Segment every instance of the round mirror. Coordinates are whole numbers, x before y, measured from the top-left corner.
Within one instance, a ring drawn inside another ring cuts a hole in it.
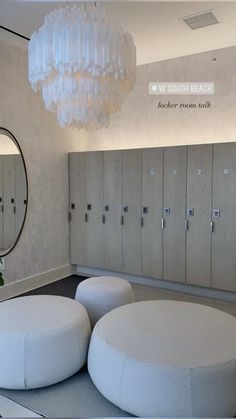
[[[25,163],[20,147],[16,139],[11,132],[4,128],[0,127],[0,256],[5,256],[13,249],[18,241],[24,225],[27,210],[28,194],[28,184]]]

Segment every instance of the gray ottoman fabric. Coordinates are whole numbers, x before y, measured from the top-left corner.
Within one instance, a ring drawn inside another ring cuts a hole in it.
[[[88,313],[90,320],[92,326],[105,314],[113,309],[126,304],[134,302],[134,297],[131,285],[128,281],[122,278],[116,277],[104,276],[106,277],[93,277],[85,280],[80,283],[77,288],[76,293],[75,299],[79,301],[86,309]]]
[[[236,415],[236,318],[223,312],[206,306],[189,303],[169,301],[146,301],[132,304],[118,308],[107,314],[97,323],[93,331],[89,348],[88,365],[90,375],[94,383],[102,394],[109,400],[124,410],[138,416],[186,417],[203,416],[209,417],[232,416]]]
[[[53,384],[65,379],[78,371],[86,362],[88,346],[91,332],[88,316],[84,307],[77,302],[69,298],[54,296],[40,296],[21,297],[0,303],[0,387],[11,389],[27,389],[41,387]]]

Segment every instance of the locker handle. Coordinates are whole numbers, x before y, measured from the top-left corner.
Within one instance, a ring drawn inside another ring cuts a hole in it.
[[[105,214],[103,214],[102,217],[102,223],[105,224]]]
[[[189,229],[189,222],[186,218],[185,223],[185,231],[188,231]]]
[[[120,222],[123,227],[124,224],[124,217],[125,216],[121,215],[121,219]]]
[[[214,223],[215,222],[211,221],[211,231],[213,234],[214,230]]]
[[[165,220],[166,219],[162,218],[161,223],[162,230],[165,229]]]
[[[85,213],[85,222],[88,222],[88,215],[89,214]]]
[[[13,206],[13,214],[16,214],[16,206]]]
[[[141,227],[144,227],[144,218],[145,217],[141,216],[140,221]]]
[[[2,203],[1,207],[1,211],[3,214],[4,210],[4,205]]]

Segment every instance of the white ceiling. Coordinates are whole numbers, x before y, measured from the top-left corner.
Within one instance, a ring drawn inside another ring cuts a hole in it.
[[[108,2],[104,2],[106,8],[109,9],[113,16],[122,23],[123,27],[131,32],[134,38],[137,49],[137,58],[138,64],[142,64],[191,54],[236,45],[236,2],[218,2],[210,1],[206,2],[200,1],[196,2],[182,1],[184,2],[129,1],[112,1]],[[29,37],[31,33],[39,27],[43,22],[44,16],[51,10],[60,5],[66,4],[67,2],[26,1],[0,0],[0,25]],[[213,8],[213,11],[220,23],[193,31],[186,26],[179,18],[205,11]],[[0,38],[4,38],[21,46],[28,43],[13,36],[9,36],[4,30],[0,30]]]

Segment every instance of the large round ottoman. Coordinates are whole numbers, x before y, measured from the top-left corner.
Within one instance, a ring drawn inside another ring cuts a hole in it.
[[[90,375],[94,383],[101,393],[110,401],[124,410],[138,416],[148,417],[152,416],[173,417],[232,416],[236,415],[236,318],[223,312],[206,306],[190,303],[170,301],[147,301],[132,304],[118,308],[107,314],[96,324],[92,334],[88,358],[88,366]]]
[[[126,304],[134,302],[134,297],[131,285],[128,281],[122,278],[116,277],[104,276],[106,277],[93,277],[85,280],[80,283],[77,288],[76,293],[75,299],[79,301],[86,309],[88,313],[90,320],[92,326],[105,314],[113,309]]]
[[[69,298],[54,296],[44,296],[30,296],[17,298],[0,303],[0,387],[11,389],[28,389],[46,386],[59,382],[77,372],[86,362],[87,352],[91,331],[89,320],[85,309],[77,302]]]

